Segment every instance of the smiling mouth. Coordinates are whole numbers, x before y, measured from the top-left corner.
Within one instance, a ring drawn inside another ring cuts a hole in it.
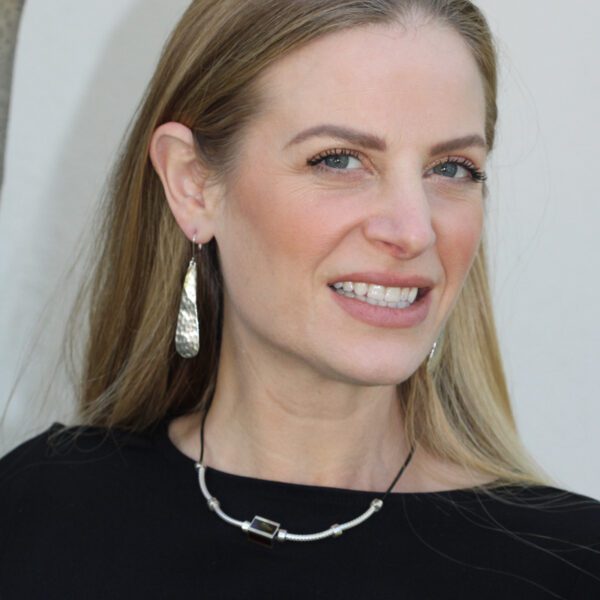
[[[328,284],[329,289],[340,295],[373,305],[395,309],[405,309],[417,303],[431,291],[431,288],[390,288],[375,284],[345,282],[344,284]]]

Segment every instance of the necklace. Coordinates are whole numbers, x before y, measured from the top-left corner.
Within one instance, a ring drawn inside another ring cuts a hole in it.
[[[383,501],[394,486],[410,462],[415,449],[413,445],[403,465],[393,481],[381,498],[374,498],[366,511],[354,519],[341,524],[335,523],[325,530],[309,534],[300,534],[292,533],[280,527],[280,523],[271,520],[257,515],[250,521],[241,521],[231,517],[222,510],[218,499],[211,495],[206,485],[205,477],[206,467],[202,462],[203,458],[204,425],[208,411],[208,406],[203,415],[200,432],[200,439],[201,449],[199,461],[195,463],[200,488],[207,501],[209,509],[217,514],[221,519],[230,524],[238,527],[247,533],[248,539],[267,546],[272,547],[274,539],[281,542],[288,540],[293,541],[315,541],[331,537],[339,537],[344,531],[362,523],[383,507]]]

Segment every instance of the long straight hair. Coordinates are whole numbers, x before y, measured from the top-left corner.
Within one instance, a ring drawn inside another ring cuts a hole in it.
[[[176,223],[166,201],[163,188],[147,154],[153,132],[160,124],[176,120],[193,130],[198,159],[225,181],[235,167],[238,145],[246,125],[261,109],[261,95],[257,80],[267,66],[310,41],[336,31],[375,24],[435,22],[453,29],[463,38],[477,64],[484,86],[486,106],[485,134],[489,153],[494,146],[497,111],[497,58],[492,36],[482,12],[468,0],[196,0],[190,5],[169,38],[112,171],[102,207],[102,221],[94,253],[97,259],[90,278],[81,289],[70,325],[70,341],[84,328],[88,333],[77,391],[79,423],[140,432],[153,427],[162,419],[201,410],[209,402],[215,387],[221,341],[223,285],[215,239],[210,241],[200,255],[197,297],[202,340],[198,356],[183,360],[174,350],[174,335],[183,278],[190,255],[190,245]],[[416,442],[432,455],[495,481],[486,490],[502,484],[545,485],[552,483],[521,443],[512,411],[495,329],[483,239],[460,295],[446,325],[430,370],[423,365],[397,388],[408,442]],[[78,322],[86,304],[86,323]]]

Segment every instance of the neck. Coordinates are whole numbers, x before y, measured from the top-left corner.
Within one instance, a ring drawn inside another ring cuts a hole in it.
[[[268,395],[262,388],[249,385],[221,385],[217,387],[205,424],[204,437],[204,463],[215,468],[236,474],[292,483],[359,489],[387,489],[410,450],[402,434],[403,426],[395,390],[370,388],[350,399],[343,399],[321,387],[320,403],[313,397],[307,402],[298,390],[294,396],[271,387]]]
[[[320,376],[311,369],[293,371],[288,364],[272,369],[273,357],[259,359],[255,353],[236,353],[224,339],[215,391],[205,422],[203,461],[205,465],[234,474],[283,482],[374,491],[386,491],[410,452],[410,446],[404,436],[404,426],[396,386],[362,386]],[[418,450],[393,490],[402,489],[403,481],[417,461]],[[197,415],[193,428],[197,441],[196,459],[199,455],[199,425],[201,415]],[[272,365],[267,370],[260,365]]]
[[[206,466],[238,475],[282,482],[379,492],[387,491],[410,452],[410,445],[404,434],[404,425],[396,386],[362,386],[317,374],[314,370],[282,363],[282,357],[266,357],[247,352],[236,352],[224,336],[215,391],[205,422],[203,462]],[[431,457],[417,445],[410,463],[391,491],[396,492],[427,492],[466,487],[485,481],[467,476],[453,465]],[[196,460],[200,457],[200,427],[203,414],[196,413],[176,420],[170,427],[169,436],[183,453]]]

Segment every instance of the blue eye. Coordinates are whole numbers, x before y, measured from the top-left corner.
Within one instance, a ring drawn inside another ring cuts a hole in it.
[[[336,168],[343,169],[347,168],[349,162],[352,157],[345,155],[331,155],[324,158],[322,162],[328,166],[332,168]]]
[[[453,178],[456,176],[457,171],[461,168],[465,171],[467,170],[463,167],[459,167],[456,163],[445,163],[434,167],[434,171],[441,175],[447,175]]]
[[[358,169],[362,167],[362,163],[358,157],[359,155],[353,151],[342,149],[337,149],[326,151],[307,161],[307,164],[320,169],[332,171],[349,171]],[[352,166],[353,160],[356,165]]]
[[[451,159],[449,158],[431,168],[433,172],[446,178],[460,180],[469,179],[476,182],[482,182],[487,179],[487,175],[478,169],[469,161],[465,159]],[[455,176],[460,172],[460,170],[464,171],[468,174],[459,177]]]

